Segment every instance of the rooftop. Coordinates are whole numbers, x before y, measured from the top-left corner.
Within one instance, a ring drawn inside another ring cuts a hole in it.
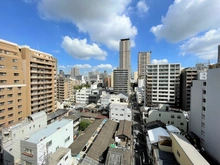
[[[157,161],[158,161],[158,165],[177,165],[179,164],[176,159],[173,153],[163,151],[156,149],[154,149],[154,155]]]
[[[106,160],[105,165],[130,165],[131,163],[131,152],[129,150],[125,150],[117,148],[109,148]]]
[[[132,129],[131,125],[132,127],[132,122],[130,121],[124,120],[120,120],[119,123],[119,127],[117,133],[117,135],[115,136],[123,135],[127,136],[130,140],[131,138],[131,127]]]
[[[49,114],[48,113],[47,120],[48,121],[49,121],[56,118],[56,117],[60,117],[59,116],[63,115],[69,111],[66,109],[60,109],[56,110],[56,111]]]
[[[26,140],[25,141],[33,143],[38,144],[42,138],[47,137],[51,135],[57,131],[57,129],[61,128],[70,123],[71,121],[72,123],[72,120],[64,119],[60,120],[58,120],[48,125],[46,128],[42,129],[34,134],[30,136],[30,138]]]
[[[96,120],[91,124],[89,126],[81,135],[80,133],[80,136],[76,138],[76,140],[71,144],[69,148],[71,149],[71,154],[75,156],[79,154],[82,150],[88,141],[96,130],[100,125],[101,124],[103,120],[101,118],[100,120]]]
[[[61,147],[57,149],[49,158],[49,164],[53,164],[54,165],[59,163],[59,161],[71,150],[68,148]]]
[[[157,127],[159,128],[152,129],[148,131],[148,133],[149,139],[151,144],[156,143],[159,141],[159,137],[162,136],[169,137],[170,136],[167,131],[163,128],[161,127]]]

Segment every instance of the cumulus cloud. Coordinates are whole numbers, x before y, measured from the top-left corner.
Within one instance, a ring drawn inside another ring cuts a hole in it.
[[[75,58],[88,60],[92,58],[99,60],[105,60],[107,55],[107,53],[101,49],[100,49],[98,45],[94,43],[92,45],[88,44],[87,43],[87,39],[82,39],[82,40],[75,38],[73,38],[73,39],[68,36],[63,37],[62,46],[67,53],[71,55]]]
[[[217,58],[217,47],[220,43],[220,27],[219,29],[213,30],[211,30],[207,32],[203,35],[195,37],[193,37],[181,45],[180,48],[182,52],[181,53],[182,55],[189,54],[193,54],[197,56],[202,59],[208,60],[208,59],[212,60]]]
[[[139,14],[141,17],[146,13],[147,13],[148,9],[149,11],[149,7],[146,3],[145,0],[140,0],[137,4],[136,6]]]
[[[173,43],[188,39],[200,33],[201,32],[203,32],[220,27],[220,16],[219,11],[220,1],[218,0],[175,0],[174,2],[169,8],[167,12],[165,17],[163,16],[161,20],[161,24],[152,27],[150,30],[156,37],[158,39],[164,38],[168,41]]]
[[[104,44],[113,49],[118,50],[119,44],[119,40],[122,38],[130,38],[134,44],[134,39],[137,34],[137,27],[133,26],[131,20],[126,14],[126,10],[131,1],[132,0],[118,0],[116,4],[114,0],[92,0],[92,4],[90,0],[77,1],[71,0],[41,0],[38,4],[38,9],[42,18],[47,19],[61,21],[66,21],[71,22],[76,25],[80,32],[88,33],[93,41]]]
[[[83,69],[87,69],[91,68],[91,65],[89,64],[77,64],[72,67],[74,67]]]
[[[157,60],[158,59],[153,59],[151,63],[154,64],[167,64],[168,62],[168,60],[167,59],[163,59]]]
[[[112,69],[113,68],[111,64],[101,64],[94,67],[96,69]]]

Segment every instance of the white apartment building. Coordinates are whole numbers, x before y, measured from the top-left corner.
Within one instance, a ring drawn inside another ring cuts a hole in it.
[[[48,164],[49,159],[51,155],[55,153],[60,147],[68,148],[73,142],[73,135],[74,137],[73,130],[73,121],[68,119],[64,119],[53,122],[49,125],[44,129],[43,129],[32,135],[27,139],[21,141],[21,164],[23,165],[36,164]],[[66,164],[71,164],[71,157],[65,157],[67,163],[64,164],[68,165]]]
[[[132,121],[132,112],[130,108],[128,108],[128,103],[112,103],[110,104],[109,117],[110,119],[116,122],[120,122],[118,121],[122,120]]]
[[[170,105],[175,107],[179,107],[180,87],[180,71],[181,67],[180,64],[151,64],[147,65],[147,77],[146,82],[147,106],[149,107],[156,106],[159,104],[170,104]]]
[[[154,121],[159,120],[164,123],[169,125],[173,125],[177,127],[181,130],[185,132],[187,132],[188,122],[187,116],[181,111],[179,111],[173,110],[168,108],[167,110],[165,109],[152,109],[148,107],[147,109],[142,109],[145,107],[141,107],[140,109],[142,113],[142,116],[144,123],[148,123]]]
[[[136,90],[136,98],[138,103],[141,104],[144,100],[144,88],[142,87],[138,88]]]
[[[119,103],[124,102],[128,103],[128,96],[125,95],[121,93],[120,93],[116,95],[114,94],[110,94],[106,95],[101,98],[101,104],[105,109],[109,104],[114,103]]]
[[[55,151],[49,158],[49,163],[47,164],[52,165],[71,165],[72,161],[73,162],[71,158],[71,149],[62,147],[61,147]]]
[[[84,87],[81,89],[76,91],[76,103],[79,104],[89,104],[89,96],[91,93],[91,91],[92,89]]]
[[[20,160],[21,155],[20,150],[20,140],[23,140],[27,138],[31,135],[44,128],[47,126],[47,116],[45,112],[43,111],[36,113],[29,116],[26,119],[19,123],[3,129],[2,132],[2,140],[3,152],[3,156],[4,160],[7,160],[7,163],[12,164],[18,163]]]
[[[215,69],[209,69],[207,72],[207,80],[201,81],[193,81],[193,84],[191,92],[191,103],[190,122],[189,129],[193,132],[198,136],[199,136],[201,140],[201,144],[207,152],[210,155],[214,158],[220,163],[220,147],[219,143],[220,135],[219,127],[220,123],[219,116],[220,116],[219,105],[220,83],[220,68],[219,64],[210,67]]]

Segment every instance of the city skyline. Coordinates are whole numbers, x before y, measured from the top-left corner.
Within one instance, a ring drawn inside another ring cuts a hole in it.
[[[188,0],[163,1],[155,0],[126,1],[122,0],[116,3],[112,3],[111,0],[100,2],[95,1],[88,6],[89,1],[79,2],[67,0],[62,1],[54,0],[51,6],[51,0],[22,0],[18,1],[3,1],[1,5],[5,7],[0,11],[1,16],[0,20],[5,25],[0,27],[0,33],[1,39],[22,45],[27,45],[34,49],[42,51],[51,54],[58,59],[58,66],[57,70],[63,70],[66,74],[74,67],[79,67],[81,74],[85,75],[90,71],[96,69],[102,72],[105,70],[109,73],[114,69],[119,68],[119,45],[120,39],[126,38],[130,38],[131,42],[131,64],[132,72],[137,71],[138,52],[143,52],[152,51],[151,60],[152,63],[181,63],[181,67],[192,67],[198,62],[207,62],[209,59],[211,63],[217,62],[217,54],[220,37],[220,27],[218,11],[219,1],[215,0],[194,1]]]

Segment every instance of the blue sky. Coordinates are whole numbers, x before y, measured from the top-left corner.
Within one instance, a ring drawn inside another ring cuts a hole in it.
[[[28,45],[34,49],[49,53],[58,59],[59,70],[61,69],[68,73],[71,67],[79,67],[81,74],[85,75],[88,71],[97,70],[110,72],[119,65],[119,53],[118,48],[120,39],[125,38],[130,38],[132,42],[131,55],[131,64],[133,72],[137,70],[137,56],[138,52],[147,51],[152,51],[151,63],[181,63],[182,67],[194,66],[198,62],[208,62],[215,63],[217,59],[217,47],[220,43],[220,0],[117,0],[49,0],[6,0],[1,2],[0,19],[0,39],[7,40],[22,45]]]

